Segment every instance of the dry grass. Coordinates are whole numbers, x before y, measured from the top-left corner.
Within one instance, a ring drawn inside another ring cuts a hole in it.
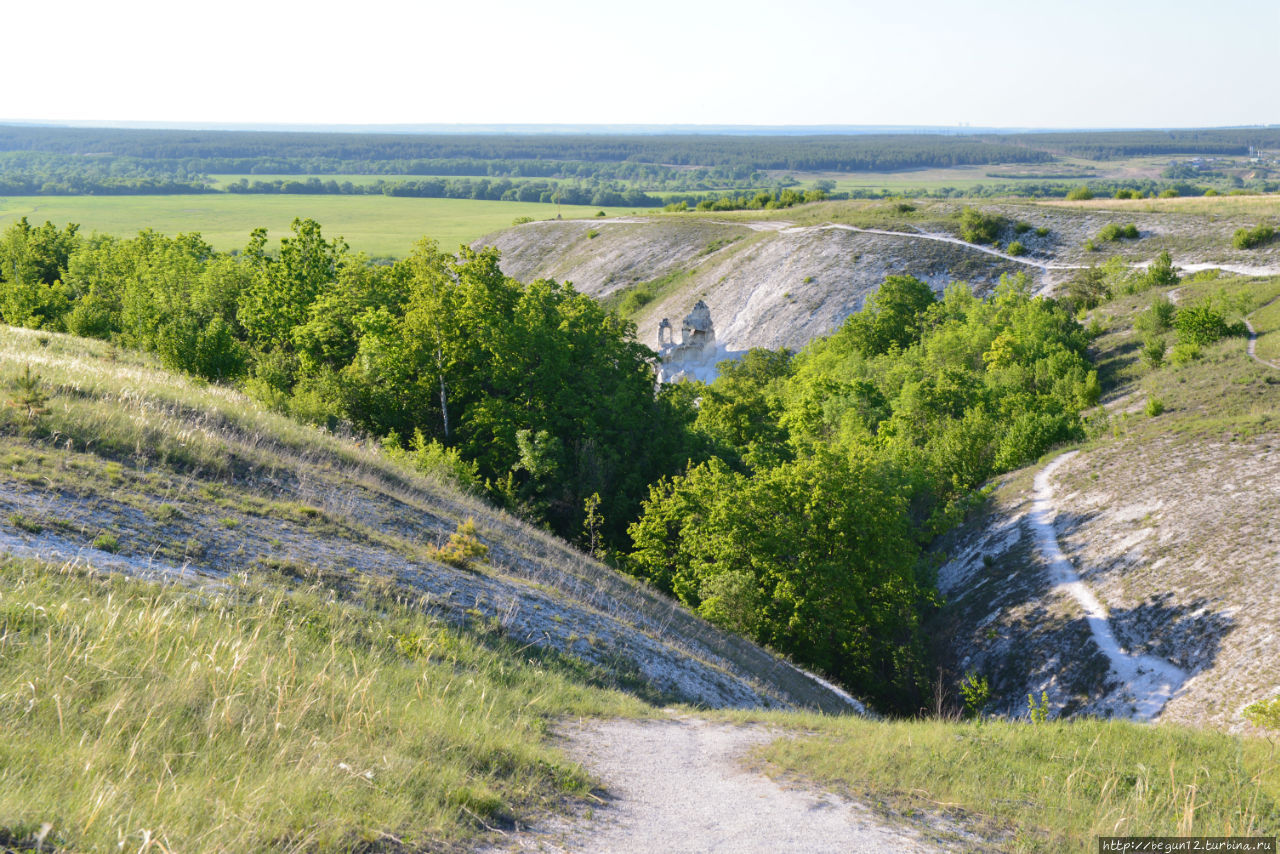
[[[544,741],[545,720],[551,715],[636,713],[635,699],[586,686],[576,669],[491,636],[460,633],[424,613],[422,602],[366,590],[345,594],[322,586],[288,589],[238,577],[217,588],[190,589],[6,558],[0,567],[0,845],[51,826],[45,841],[65,850],[286,851],[419,850],[453,844],[541,804],[585,792],[587,783],[580,769],[558,756]]]

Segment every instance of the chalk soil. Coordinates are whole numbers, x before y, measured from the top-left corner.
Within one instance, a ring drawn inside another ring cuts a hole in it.
[[[865,807],[831,794],[785,788],[742,764],[749,750],[780,735],[760,726],[738,726],[683,717],[665,720],[607,720],[568,725],[561,729],[565,750],[604,784],[603,803],[589,815],[572,822],[554,822],[508,837],[509,849],[560,852],[731,852],[735,854],[787,852],[928,852],[944,850],[912,829],[894,826]]]

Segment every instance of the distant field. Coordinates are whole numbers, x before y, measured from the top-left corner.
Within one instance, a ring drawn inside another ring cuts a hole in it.
[[[343,236],[352,248],[380,258],[405,256],[414,242],[425,234],[450,249],[512,224],[514,218],[554,219],[558,210],[566,219],[594,216],[598,207],[448,199],[395,198],[378,196],[240,195],[137,196],[0,197],[0,230],[24,215],[33,222],[80,223],[82,233],[101,232],[129,236],[147,227],[163,233],[198,232],[218,250],[244,247],[252,228],[266,227],[272,241],[286,234],[294,217],[309,217],[321,223],[327,236]],[[608,216],[629,213],[628,209],[604,208]]]
[[[1235,216],[1242,215],[1280,216],[1280,195],[1272,194],[1247,195],[1191,196],[1163,199],[1137,199],[1131,200],[1097,199],[1086,201],[1042,200],[1037,204],[1094,209],[1107,209],[1131,211],[1212,214]]]

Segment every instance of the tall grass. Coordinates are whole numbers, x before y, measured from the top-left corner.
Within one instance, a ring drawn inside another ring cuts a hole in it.
[[[585,684],[570,668],[485,635],[467,636],[426,615],[417,602],[366,591],[350,601],[323,587],[288,589],[238,580],[220,589],[189,589],[5,558],[0,564],[0,826],[0,842],[19,839],[52,825],[45,841],[72,851],[145,850],[150,839],[170,850],[266,851],[421,848],[456,842],[538,803],[585,791],[585,776],[543,743],[545,721],[550,715],[636,713],[638,701]]]
[[[776,769],[797,773],[909,815],[921,811],[948,814],[962,826],[996,842],[998,848],[1018,851],[1094,850],[1098,835],[1276,835],[1280,830],[1280,752],[1274,742],[1164,725],[1156,726],[1092,719],[1036,724],[999,721],[960,723],[933,721],[872,722],[854,718],[812,718],[807,724],[818,733],[808,738],[780,739],[762,749],[760,756]]]

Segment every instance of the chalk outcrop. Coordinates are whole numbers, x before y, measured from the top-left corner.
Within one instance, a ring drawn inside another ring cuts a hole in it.
[[[659,383],[675,382],[685,379],[695,379],[705,382],[711,382],[717,373],[716,366],[720,361],[733,358],[741,354],[727,351],[717,345],[714,327],[709,307],[700,298],[682,322],[679,342],[675,342],[673,328],[669,319],[664,317],[658,326]]]

